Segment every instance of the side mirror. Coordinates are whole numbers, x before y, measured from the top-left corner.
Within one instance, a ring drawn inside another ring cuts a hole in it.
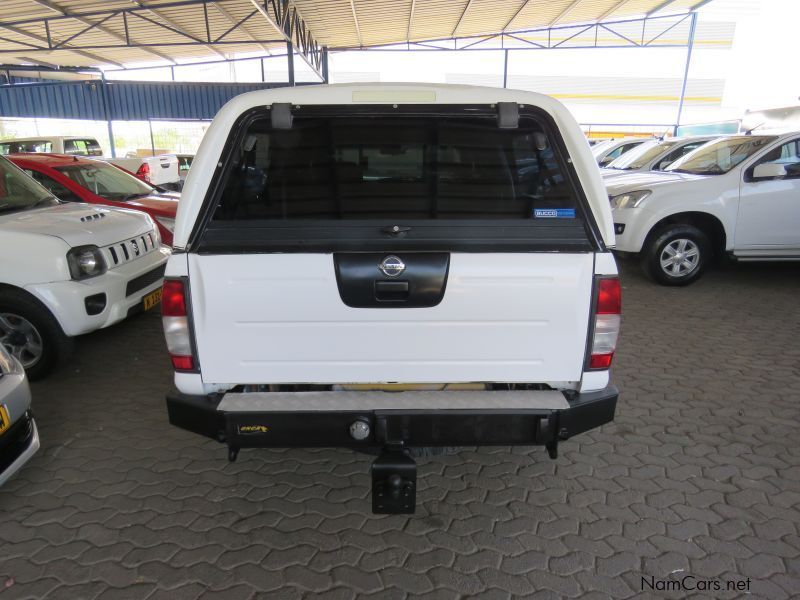
[[[754,168],[752,178],[755,179],[762,179],[782,177],[786,176],[786,169],[785,165],[777,163],[763,163],[758,165]]]

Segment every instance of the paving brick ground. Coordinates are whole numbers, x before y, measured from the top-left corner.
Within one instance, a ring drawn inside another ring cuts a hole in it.
[[[541,449],[465,449],[461,454],[422,461],[417,516],[372,516],[368,499],[369,457],[341,450],[242,451],[238,463],[228,465],[223,447],[168,426],[162,397],[171,380],[157,315],[146,315],[82,339],[70,367],[32,388],[44,448],[0,493],[0,598],[128,599],[236,598],[513,598],[693,597],[692,593],[642,591],[642,577],[751,581],[749,598],[784,598],[800,596],[800,268],[795,265],[733,265],[684,290],[652,286],[631,266],[624,266],[625,328],[613,378],[622,390],[616,423],[564,443],[559,460],[549,461]],[[694,592],[696,597],[733,598],[737,592]]]

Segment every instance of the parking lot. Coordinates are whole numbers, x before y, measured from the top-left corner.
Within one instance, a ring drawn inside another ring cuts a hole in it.
[[[467,448],[458,455],[421,459],[417,514],[411,517],[372,515],[369,500],[369,457],[342,450],[242,450],[237,463],[228,464],[224,447],[168,425],[163,396],[172,380],[158,315],[152,312],[78,340],[74,361],[48,380],[33,385],[34,408],[44,445],[32,462],[0,491],[0,598],[210,598],[491,597],[729,597],[788,598],[800,591],[800,335],[800,266],[781,264],[727,265],[688,288],[662,288],[645,281],[634,264],[623,264],[624,308],[623,332],[613,376],[621,391],[615,423],[563,443],[557,461],[548,460],[543,449]],[[699,580],[750,581],[749,591],[653,591],[643,581],[680,580],[687,575]]]

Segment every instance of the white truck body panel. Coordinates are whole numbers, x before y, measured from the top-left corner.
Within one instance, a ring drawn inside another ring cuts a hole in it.
[[[452,382],[496,381],[507,382],[579,382],[583,368],[594,267],[594,254],[476,254],[452,253],[445,298],[435,307],[406,309],[351,308],[343,304],[339,296],[331,254],[260,254],[228,256],[189,255],[189,273],[198,356],[205,382],[226,385],[255,383]]]

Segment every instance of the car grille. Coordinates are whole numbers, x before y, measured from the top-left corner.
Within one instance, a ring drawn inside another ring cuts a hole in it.
[[[164,264],[148,272],[129,281],[126,287],[126,296],[130,296],[141,290],[146,288],[152,284],[163,278],[166,267],[166,265]]]
[[[153,231],[121,242],[113,244],[102,249],[105,259],[110,269],[120,265],[130,262],[150,253],[158,248],[157,239]]]

